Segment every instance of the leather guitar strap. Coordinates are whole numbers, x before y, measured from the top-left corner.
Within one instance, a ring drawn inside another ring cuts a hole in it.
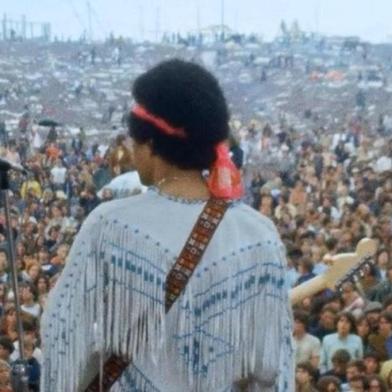
[[[191,232],[178,258],[168,274],[166,280],[165,308],[166,314],[184,290],[189,280],[200,261],[208,245],[224,215],[229,205],[228,202],[222,199],[210,198],[206,204]],[[103,367],[103,374],[97,374],[84,392],[108,392],[112,386],[120,377],[127,367],[131,365],[132,360],[121,358],[113,353],[106,361]]]

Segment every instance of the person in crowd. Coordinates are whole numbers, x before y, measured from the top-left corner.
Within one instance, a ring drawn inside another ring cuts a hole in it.
[[[392,389],[392,360],[386,360],[381,366],[380,375],[382,379],[385,383],[388,391]]]
[[[117,176],[126,172],[133,169],[132,158],[132,154],[127,144],[127,139],[125,135],[120,135],[116,137],[116,142],[114,148],[112,148],[108,154],[108,162],[114,176]]]
[[[32,284],[26,283],[22,286],[21,293],[21,310],[35,317],[39,317],[41,313],[41,308],[38,302],[38,293],[36,287]]]
[[[296,285],[299,285],[315,277],[316,276],[313,272],[313,265],[314,265],[310,259],[305,257],[303,257],[298,263],[298,270],[299,276]]]
[[[375,265],[371,263],[364,266],[362,270],[362,275],[359,280],[361,286],[365,295],[363,299],[367,299],[369,294],[370,294],[373,289],[381,280],[380,273]]]
[[[292,205],[296,208],[298,212],[302,213],[307,203],[308,196],[306,192],[304,182],[301,180],[297,180],[294,187],[290,193],[289,202]]]
[[[371,301],[369,302],[368,302],[364,309],[364,313],[369,324],[371,333],[377,333],[379,325],[379,318],[381,313],[383,309],[381,303],[376,301]]]
[[[372,288],[372,289],[368,294],[368,298],[370,301],[374,301],[381,302],[382,304],[383,299],[389,295],[392,295],[392,264],[389,264],[387,267],[386,275],[385,279]]]
[[[357,375],[352,377],[350,381],[348,383],[348,390],[354,392],[366,392],[368,389],[368,382],[367,378],[363,375]]]
[[[297,283],[299,277],[298,268],[298,262],[301,257],[302,257],[302,253],[300,249],[296,248],[292,248],[289,244],[286,245],[287,251],[287,260],[286,281],[287,283],[289,288],[293,288]]]
[[[34,259],[33,259],[26,263],[26,267],[21,273],[21,277],[24,281],[28,283],[33,283],[35,286],[40,272],[40,266],[38,262]]]
[[[41,198],[42,194],[42,189],[39,181],[34,174],[35,173],[29,173],[26,179],[22,184],[21,191],[20,189],[21,197],[26,200],[28,198]]]
[[[325,336],[322,342],[320,364],[322,371],[329,371],[332,367],[332,358],[335,352],[339,349],[344,349],[348,351],[352,359],[362,359],[363,355],[363,346],[361,338],[355,334],[355,318],[349,313],[342,313],[338,316],[337,323],[337,331],[336,333]]]
[[[0,282],[0,317],[2,317],[4,315],[5,311],[5,307],[7,303],[8,297],[8,292],[9,288],[7,284]]]
[[[355,326],[357,335],[362,339],[365,354],[367,351],[368,353],[368,339],[371,332],[371,330],[370,325],[368,320],[364,314],[360,315],[355,321]]]
[[[349,362],[346,369],[346,374],[347,384],[342,385],[343,390],[347,388],[348,386],[352,388],[351,382],[357,378],[359,376],[363,377],[365,375],[365,371],[366,369],[364,364],[362,360],[355,360]]]
[[[295,392],[316,392],[315,385],[315,370],[309,362],[300,362],[296,367],[296,375],[295,377],[296,381],[296,385]]]
[[[25,312],[21,312],[21,317],[22,325],[24,333],[24,341],[28,341],[32,343],[34,347],[33,348],[32,355],[39,364],[43,363],[42,362],[42,352],[39,346],[39,324],[38,319]],[[12,363],[20,358],[19,341],[14,341],[13,345],[14,349],[10,357]]]
[[[379,356],[380,360],[384,361],[392,358],[392,312],[385,311],[381,313],[378,321],[379,325],[377,333],[374,333],[369,336],[369,351],[375,353]]]
[[[324,306],[320,313],[319,320],[316,326],[310,329],[310,333],[318,338],[322,341],[325,336],[334,333],[336,329],[337,311],[331,306]]]
[[[28,367],[28,387],[31,392],[40,392],[40,384],[41,366],[37,360],[33,355],[34,350],[35,346],[33,342],[29,339],[25,339],[24,344],[24,356],[26,360]]]
[[[50,287],[49,283],[49,279],[47,275],[43,274],[40,274],[37,278],[37,286],[39,298],[42,296],[46,296],[49,292]]]
[[[379,249],[376,255],[376,266],[381,280],[384,281],[388,278],[387,277],[388,266],[391,262],[392,261],[389,253],[387,249],[386,248],[383,248]]]
[[[94,186],[86,186],[85,188],[80,194],[79,202],[85,213],[87,215],[96,207],[97,207],[100,202],[100,201],[96,193],[96,190]]]
[[[318,392],[341,392],[341,383],[340,379],[334,376],[322,376],[317,383],[316,387]]]
[[[4,360],[0,360],[0,392],[12,392],[11,379],[11,368],[9,364],[5,361]]]
[[[0,282],[4,284],[9,282],[9,275],[7,271],[8,267],[8,259],[7,252],[5,249],[1,249],[0,247]]]
[[[7,362],[8,363],[10,363],[11,357],[11,355],[14,351],[14,346],[12,341],[8,336],[4,335],[0,337],[0,359]]]
[[[365,301],[359,294],[355,288],[353,282],[347,282],[342,285],[342,294],[343,308],[343,312],[348,312],[354,315],[354,316],[358,316],[362,314],[362,311],[365,306]]]
[[[314,369],[317,369],[319,364],[321,343],[319,339],[307,333],[307,327],[309,320],[308,314],[302,311],[295,311],[294,314],[294,330],[293,334],[294,338],[295,356],[297,364],[304,362],[308,362],[312,365]]]
[[[10,305],[6,307],[5,312],[2,318],[0,327],[0,331],[1,335],[5,335],[9,337],[14,342],[17,338],[16,312],[14,305]]]
[[[370,375],[367,379],[368,387],[369,392],[388,392],[388,390],[386,384],[382,379],[381,377],[376,374],[372,374],[374,375]]]
[[[333,376],[339,379],[342,384],[346,384],[347,382],[346,370],[351,358],[349,352],[344,349],[338,349],[333,355],[331,360],[332,364],[332,368],[329,370],[321,374],[321,378],[328,376]]]
[[[368,352],[364,355],[363,361],[365,366],[365,371],[366,375],[370,376],[374,375],[379,374],[380,370],[380,361],[379,357],[376,353]]]

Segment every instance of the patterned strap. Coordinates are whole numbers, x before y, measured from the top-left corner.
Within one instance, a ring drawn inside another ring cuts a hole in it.
[[[165,304],[166,312],[168,312],[173,304],[185,288],[189,280],[202,257],[213,235],[224,215],[229,204],[223,199],[210,198],[199,217],[181,253],[168,275],[166,281],[166,295]]]
[[[166,284],[165,310],[166,314],[185,288],[189,280],[201,259],[211,239],[223,217],[229,205],[228,202],[222,199],[211,198],[209,199],[199,217],[178,258],[167,276]],[[102,379],[98,373],[85,391],[86,392],[107,392],[120,377],[127,367],[131,364],[132,360],[127,361],[113,354],[104,364]]]
[[[104,392],[109,391],[112,386],[121,375],[125,369],[129,366],[130,362],[123,359],[113,354],[105,363],[103,367],[103,371],[102,384],[101,383],[101,378],[99,373],[95,376],[93,380],[87,388],[85,392]]]

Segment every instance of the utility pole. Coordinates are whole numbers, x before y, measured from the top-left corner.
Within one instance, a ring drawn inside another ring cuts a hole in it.
[[[87,1],[87,5],[88,19],[88,31],[89,41],[91,42],[93,39],[92,26],[92,22],[91,13],[92,15],[91,5],[89,1]]]
[[[160,6],[157,6],[156,13],[156,18],[155,35],[155,41],[158,42],[158,38],[160,30]]]
[[[319,0],[317,0],[315,7],[315,25],[316,33],[319,33],[320,24],[319,26],[320,20],[320,11],[321,5]]]
[[[221,0],[221,39],[223,42],[225,33],[224,35],[225,16],[225,0]]]
[[[21,20],[21,35],[24,41],[26,38],[26,16],[24,15],[22,15]]]
[[[141,39],[143,42],[145,37],[144,20],[144,12],[143,5],[139,5],[139,26]]]
[[[4,40],[8,39],[7,38],[7,16],[4,12],[2,23],[3,39]]]
[[[200,34],[201,30],[200,13],[200,0],[196,0],[196,20],[197,26],[196,26],[198,34]]]

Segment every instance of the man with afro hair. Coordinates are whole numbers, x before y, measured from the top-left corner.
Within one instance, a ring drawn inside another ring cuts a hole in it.
[[[149,187],[146,193],[104,203],[90,213],[75,240],[63,273],[50,296],[42,321],[44,357],[41,391],[83,391],[110,356],[122,358],[129,363],[110,391],[217,392],[246,390],[251,392],[294,391],[294,375],[291,310],[284,276],[286,268],[285,251],[275,227],[271,221],[241,202],[242,186],[240,175],[230,158],[228,147],[229,131],[229,115],[226,101],[218,82],[212,74],[197,64],[180,60],[169,60],[159,64],[137,78],[132,91],[135,102],[130,111],[129,128],[133,151],[134,163],[143,184]],[[226,200],[228,208],[188,283],[169,311],[165,313],[166,277],[176,261],[209,198]]]

